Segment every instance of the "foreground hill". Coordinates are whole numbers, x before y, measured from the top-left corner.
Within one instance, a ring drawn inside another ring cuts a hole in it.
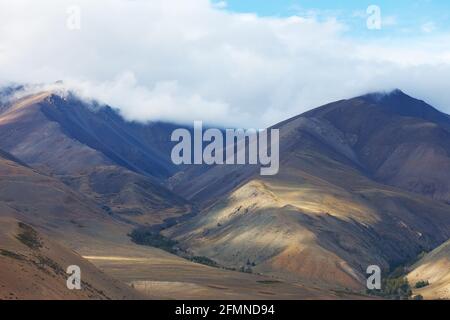
[[[450,299],[450,241],[447,242],[426,255],[410,269],[413,269],[408,275],[409,281],[413,284],[423,281],[427,282],[430,284],[422,288],[415,289],[415,294],[419,294],[428,299]]]
[[[44,236],[26,224],[10,218],[0,217],[0,300],[31,299],[136,299],[145,297],[135,290],[105,274],[79,255]],[[68,290],[66,283],[67,277],[66,270],[69,265],[78,265],[82,271],[82,277],[81,290]]]
[[[153,248],[143,247],[139,250],[129,247],[116,249],[112,254],[108,255],[103,251],[92,252],[84,257],[90,261],[102,270],[118,279],[129,284],[142,293],[151,297],[170,299],[209,300],[213,299],[226,300],[260,300],[283,299],[293,300],[302,299],[371,299],[369,296],[310,285],[297,281],[288,281],[263,275],[252,274],[222,269],[191,262],[187,260]]]

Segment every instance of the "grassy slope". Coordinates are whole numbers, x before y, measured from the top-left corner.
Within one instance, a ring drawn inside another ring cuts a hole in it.
[[[30,278],[30,274],[41,274],[32,262],[35,255],[15,240],[17,218],[31,225],[41,233],[48,234],[52,241],[45,237],[48,249],[40,254],[50,257],[62,267],[70,261],[90,267],[85,260],[62,247],[56,247],[55,240],[84,256],[107,274],[129,284],[134,283],[136,288],[142,290],[145,296],[152,298],[223,298],[240,297],[250,299],[262,299],[276,296],[288,298],[340,298],[342,295],[304,287],[300,284],[272,283],[270,278],[257,276],[211,268],[191,262],[153,248],[135,245],[126,235],[133,227],[114,220],[89,199],[75,192],[57,180],[39,173],[6,158],[0,158],[0,217],[5,220],[0,225],[1,249],[28,257],[26,263],[3,255],[0,272],[5,298],[40,298],[44,299],[103,298],[94,292],[76,295],[66,292],[63,286],[61,274],[50,279],[46,276],[38,277],[34,283]],[[125,292],[121,295],[115,291],[106,295],[111,298],[120,299],[124,296],[131,297]],[[102,287],[107,283],[103,282],[99,290],[109,292]]]
[[[414,289],[414,293],[422,295],[425,299],[450,299],[450,241],[447,242],[426,255],[410,269],[412,270],[408,275],[408,279],[413,285],[420,281],[428,281],[429,285],[420,289]]]
[[[281,124],[280,147],[281,162],[279,174],[273,177],[260,177],[257,168],[221,166],[204,171],[198,179],[192,181],[189,169],[184,175],[188,178],[174,187],[188,198],[203,204],[204,210],[198,217],[172,229],[167,234],[186,244],[186,248],[199,255],[204,255],[229,267],[245,267],[248,261],[255,264],[253,270],[290,279],[308,280],[321,286],[333,286],[362,289],[365,283],[365,271],[368,265],[376,264],[381,266],[385,272],[414,259],[421,251],[434,249],[450,237],[450,207],[445,203],[375,182],[365,171],[350,143],[342,132],[324,120],[300,118]]]
[[[135,290],[103,273],[92,264],[71,250],[38,233],[32,227],[19,223],[16,219],[0,217],[0,299],[136,299],[144,297]],[[66,284],[67,277],[66,270],[69,265],[76,265],[80,267],[82,280],[81,290],[68,290]]]

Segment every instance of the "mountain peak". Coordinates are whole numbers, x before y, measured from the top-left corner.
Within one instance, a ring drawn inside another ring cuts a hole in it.
[[[369,93],[364,95],[360,97],[366,100],[377,103],[392,99],[415,99],[406,94],[401,90],[397,88],[396,89],[389,91],[381,91]]]
[[[389,92],[380,92],[372,93],[358,97],[371,105],[375,105],[378,107],[384,112],[394,114],[401,116],[419,118],[432,122],[449,124],[449,116],[441,112],[432,106],[423,101],[410,96],[399,89],[395,89]]]

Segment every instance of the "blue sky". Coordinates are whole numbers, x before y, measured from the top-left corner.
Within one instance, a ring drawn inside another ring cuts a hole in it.
[[[314,15],[319,19],[335,18],[348,27],[347,33],[352,36],[389,37],[406,37],[445,33],[450,30],[450,1],[446,0],[351,0],[344,1],[326,0],[227,0],[227,10],[235,12],[250,13],[255,13],[261,16],[273,16],[282,17],[295,15],[306,16]],[[382,29],[375,32],[366,28],[367,8],[371,5],[380,6],[383,23]]]

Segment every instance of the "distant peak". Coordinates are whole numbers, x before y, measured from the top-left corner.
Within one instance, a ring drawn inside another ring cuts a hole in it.
[[[369,99],[373,101],[374,102],[380,102],[384,100],[388,100],[394,98],[408,98],[413,99],[413,98],[406,94],[401,90],[399,88],[389,91],[380,91],[367,94],[362,96],[361,98]]]
[[[0,89],[0,102],[5,102],[12,103],[19,100],[26,98],[40,97],[45,96],[58,96],[62,98],[66,98],[70,93],[69,89],[65,85],[61,79],[55,82],[50,84],[34,84],[12,85]]]
[[[449,116],[441,112],[425,102],[410,96],[399,89],[395,89],[388,92],[380,92],[372,93],[359,97],[372,105],[376,105],[379,109],[389,113],[398,115],[419,118],[438,123],[444,123],[449,124]]]
[[[406,95],[403,91],[397,88],[393,90],[390,92],[390,95]]]

